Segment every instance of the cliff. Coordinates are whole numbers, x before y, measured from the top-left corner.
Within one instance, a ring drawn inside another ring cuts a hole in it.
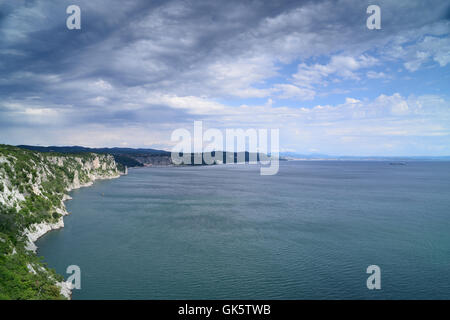
[[[64,226],[63,217],[68,214],[63,201],[69,199],[67,192],[73,189],[91,185],[96,179],[109,179],[119,177],[121,173],[112,155],[104,154],[87,153],[75,154],[42,153],[4,145],[0,145],[0,299],[62,299],[70,297],[70,285],[64,282],[62,277],[44,265],[37,257],[35,253],[36,249],[34,242],[41,236],[51,230],[60,228]]]

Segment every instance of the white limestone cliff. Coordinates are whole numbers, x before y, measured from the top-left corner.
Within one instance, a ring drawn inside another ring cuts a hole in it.
[[[52,221],[45,220],[28,226],[22,233],[26,242],[25,249],[36,252],[37,248],[35,244],[36,240],[50,231],[64,227],[63,217],[68,214],[64,202],[72,198],[66,193],[74,189],[92,185],[96,180],[117,178],[124,173],[119,172],[113,156],[103,154],[67,155],[50,155],[35,152],[27,162],[33,169],[33,174],[26,174],[16,171],[17,158],[12,155],[6,155],[0,154],[0,195],[0,205],[5,207],[14,208],[19,212],[25,205],[26,199],[32,194],[50,200],[46,187],[50,178],[58,177],[65,184],[65,193],[52,194],[60,199],[60,203],[52,205],[51,211],[55,215]],[[54,280],[56,285],[60,288],[61,295],[70,299],[72,287],[70,283]],[[13,183],[17,176],[21,177],[21,184]],[[36,270],[30,265],[28,269],[32,272]],[[50,275],[49,279],[54,279]]]

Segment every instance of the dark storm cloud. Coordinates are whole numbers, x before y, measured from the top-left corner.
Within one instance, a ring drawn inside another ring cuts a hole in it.
[[[68,100],[78,108],[93,107],[87,100],[95,97],[96,92],[89,92],[90,80],[103,79],[120,89],[143,85],[151,91],[175,85],[188,91],[192,86],[178,83],[177,79],[198,75],[201,81],[202,66],[222,56],[231,57],[241,54],[246,48],[232,40],[258,25],[262,19],[274,16],[301,4],[298,0],[265,4],[258,2],[164,1],[76,1],[82,12],[82,31],[70,31],[64,26],[67,15],[64,9],[74,1],[19,1],[4,3],[0,8],[1,15],[0,72],[0,94],[3,99],[20,99],[24,96],[38,96],[41,100],[64,105]]]
[[[68,30],[65,26],[65,8],[74,1],[16,1],[3,4],[0,10],[2,14],[2,31],[0,72],[3,79],[0,94],[15,98],[22,94],[34,94],[43,93],[49,84],[38,75],[58,75],[61,82],[102,78],[119,87],[146,85],[152,90],[163,89],[176,85],[183,91],[193,91],[193,86],[176,80],[198,82],[203,86],[202,79],[212,75],[204,74],[205,67],[218,61],[228,61],[250,53],[272,55],[274,59],[287,60],[300,56],[308,57],[313,54],[327,54],[335,44],[334,51],[343,50],[356,45],[363,51],[367,33],[354,31],[364,30],[366,16],[358,13],[364,12],[366,4],[362,1],[321,2],[289,1],[75,1],[82,9],[82,31]],[[384,22],[387,26],[391,23],[398,29],[411,24],[417,25],[429,23],[436,13],[424,4],[413,10],[405,10],[399,15],[397,10],[383,10]],[[290,51],[283,39],[287,36],[304,33],[305,48],[298,44]],[[354,38],[344,45],[332,40],[333,36],[340,40],[351,31]],[[50,83],[50,89],[58,91],[58,84]],[[298,12],[299,21],[294,18],[292,12]],[[302,8],[307,11],[308,15],[301,15]],[[202,94],[202,88],[197,88],[196,93]],[[316,36],[316,42],[307,36]],[[395,15],[395,19],[388,18]]]

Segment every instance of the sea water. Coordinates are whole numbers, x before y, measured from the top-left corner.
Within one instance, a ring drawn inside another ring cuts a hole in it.
[[[401,166],[379,161],[290,161],[281,163],[279,174],[272,176],[261,176],[257,165],[227,165],[188,167],[131,168],[128,175],[114,180],[97,181],[93,186],[72,191],[73,200],[65,202],[71,215],[64,218],[65,228],[45,234],[38,242],[38,253],[50,267],[67,278],[66,269],[71,264],[81,268],[81,289],[72,291],[74,299],[450,299],[450,162],[409,162]],[[381,273],[381,290],[368,290],[366,283],[369,276],[366,271],[370,265],[379,265]]]

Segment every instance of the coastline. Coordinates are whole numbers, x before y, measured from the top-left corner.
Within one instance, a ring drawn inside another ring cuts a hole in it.
[[[43,222],[32,225],[23,231],[22,235],[26,237],[27,242],[24,248],[36,254],[38,248],[35,243],[40,238],[50,231],[60,229],[64,227],[64,216],[69,215],[64,202],[73,198],[66,193],[76,189],[92,186],[96,180],[108,180],[120,178],[123,175],[127,175],[127,170],[125,173],[112,176],[93,176],[89,182],[82,184],[78,181],[71,184],[66,190],[61,201],[61,207],[56,210],[61,215],[57,222],[52,223],[50,222]],[[72,283],[64,281],[56,282],[56,284],[60,289],[61,294],[65,297],[70,300],[72,295],[73,288]]]

